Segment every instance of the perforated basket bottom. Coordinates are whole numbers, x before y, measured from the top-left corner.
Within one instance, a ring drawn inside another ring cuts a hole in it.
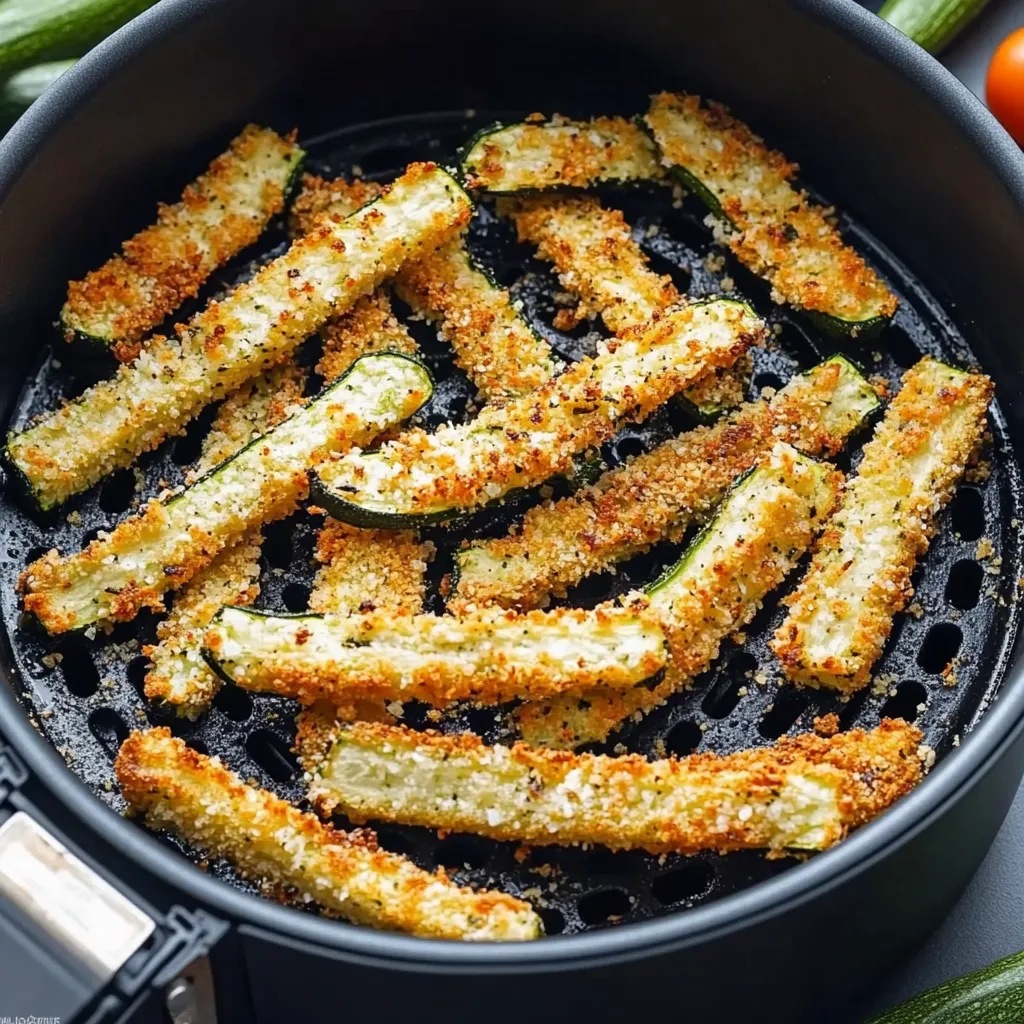
[[[831,696],[784,687],[765,643],[781,617],[777,593],[752,623],[742,647],[727,645],[722,657],[690,690],[611,740],[646,754],[736,750],[809,729],[814,716],[836,710],[844,727],[875,725],[884,714],[916,721],[941,758],[967,732],[997,693],[1017,624],[1016,581],[1021,577],[1017,522],[1021,518],[1019,474],[999,407],[992,408],[987,479],[964,484],[942,518],[930,552],[915,576],[915,613],[901,616],[876,674],[890,681],[841,703]],[[212,418],[210,409],[187,432],[141,460],[142,487],[130,470],[116,475],[44,523],[3,498],[0,519],[0,607],[31,719],[97,796],[116,809],[124,806],[113,781],[112,758],[130,728],[167,723],[197,749],[218,754],[242,776],[297,802],[303,786],[291,754],[296,704],[226,687],[199,723],[176,722],[153,710],[140,695],[147,664],[139,649],[154,638],[155,619],[146,615],[107,636],[46,639],[22,623],[14,587],[18,572],[46,549],[77,550],[167,483],[179,484]],[[428,867],[442,863],[463,882],[502,888],[530,899],[544,916],[548,933],[569,933],[656,916],[719,898],[788,869],[796,860],[767,861],[759,854],[659,858],[597,849],[538,849],[519,861],[512,846],[461,835],[439,840],[428,830],[383,826],[380,843]],[[712,244],[697,201],[674,202],[666,189],[641,187],[607,193],[608,203],[621,206],[656,271],[670,273],[681,290],[696,298],[735,286],[775,328],[769,347],[756,351],[751,396],[830,355],[838,346],[771,301],[765,287]],[[881,338],[847,350],[869,371],[896,385],[901,374],[924,353],[967,365],[976,362],[947,313],[864,229],[844,218],[842,228],[900,294],[901,310]],[[354,128],[311,142],[309,170],[329,176],[359,174],[388,181],[411,159],[452,160],[456,147],[489,119],[452,115],[409,118]],[[523,304],[524,312],[566,359],[591,353],[603,330],[595,323],[565,335],[551,326],[560,287],[549,266],[537,261],[483,202],[468,235],[471,250]],[[302,513],[266,529],[259,606],[303,610],[314,573],[312,554],[319,519]],[[472,390],[431,327],[409,322],[440,385],[423,418],[427,425],[463,417]],[[15,425],[86,386],[88,369],[71,363],[63,346],[28,383],[14,415]],[[678,554],[678,546],[662,545],[611,574],[586,580],[568,600],[585,606],[647,581]],[[679,411],[662,411],[641,427],[626,430],[605,450],[609,465],[646,449],[688,425]],[[217,277],[200,301],[250,275],[254,264],[280,252],[287,243],[279,223],[253,251]],[[460,536],[434,530],[439,556],[430,568],[432,609],[441,611],[438,585]],[[499,728],[494,708],[452,716],[445,728],[472,726],[488,734]],[[222,863],[209,869],[230,884],[253,890]],[[476,530],[505,531],[508,517],[476,524]],[[421,724],[423,710],[411,707],[405,720]],[[953,659],[954,674],[944,679],[940,672]]]

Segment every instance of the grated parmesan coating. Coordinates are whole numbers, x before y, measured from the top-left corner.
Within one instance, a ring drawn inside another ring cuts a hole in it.
[[[725,106],[692,95],[663,93],[654,95],[646,120],[662,153],[664,166],[685,171],[684,184],[695,189],[719,217],[715,222],[716,235],[725,242],[744,265],[771,283],[773,300],[856,324],[893,316],[898,304],[897,299],[857,252],[845,244],[830,218],[832,211],[812,203],[805,192],[794,188],[790,182],[798,168],[777,151],[770,150],[745,124],[732,117]]]
[[[567,695],[542,703],[527,703],[516,709],[514,722],[529,745],[566,748],[602,741],[628,718],[648,713],[686,686],[718,657],[722,642],[753,619],[767,594],[781,583],[793,569],[836,504],[843,476],[835,469],[801,455],[788,445],[780,444],[750,474],[731,490],[708,528],[696,538],[673,569],[651,587],[648,594],[629,595],[624,602],[639,613],[650,614],[661,623],[669,640],[670,660],[663,678],[651,688],[640,686],[617,694],[599,687],[575,696]]]
[[[389,297],[382,289],[362,298],[348,312],[329,321],[321,331],[323,352],[315,370],[329,382],[342,375],[358,357],[369,352],[394,351],[410,355],[418,354],[418,347],[405,326],[394,315]]]
[[[910,578],[919,557],[925,553],[936,527],[936,516],[952,496],[970,458],[982,440],[993,386],[988,377],[955,369],[928,357],[905,373],[902,386],[863,452],[863,458],[835,517],[821,537],[806,576],[789,600],[790,611],[771,643],[788,677],[795,682],[852,692],[865,686],[891,632],[894,615],[904,609],[914,593]]]
[[[429,393],[429,378],[421,366],[405,358],[383,354],[362,361],[314,401],[169,501],[151,500],[142,512],[123,521],[112,533],[102,534],[81,553],[63,557],[54,549],[27,567],[19,581],[26,611],[37,616],[48,631],[58,633],[96,623],[128,621],[143,607],[161,609],[163,593],[186,583],[219,553],[254,527],[291,513],[308,492],[308,469],[331,453],[355,444],[364,444],[417,411]]]
[[[600,182],[643,180],[660,177],[661,173],[651,140],[637,123],[620,117],[600,117],[584,122],[572,122],[556,114],[549,123],[538,114],[528,122],[506,126],[497,125],[481,133],[471,142],[462,162],[463,173],[470,188],[500,193],[508,193],[569,187],[584,188]]]
[[[452,346],[457,362],[488,400],[501,400],[528,392],[548,380],[560,367],[547,342],[538,335],[516,309],[507,291],[497,286],[473,260],[460,239],[439,248],[422,260],[405,265],[394,281],[399,296],[417,313],[438,325],[441,334]],[[301,198],[304,212],[297,219],[300,229],[325,211],[345,211],[354,201],[376,187],[370,183],[340,179],[332,181],[307,176]]]
[[[536,699],[587,687],[628,688],[652,676],[666,664],[665,636],[659,624],[643,614],[620,608],[602,608],[591,611],[567,609],[519,614],[497,610],[466,618],[374,612],[354,616],[330,615],[275,616],[227,607],[218,612],[205,636],[205,653],[219,673],[245,689],[294,697],[306,705],[322,699],[341,704],[359,699],[397,701],[416,699],[441,707],[459,699],[494,704],[516,699]]]
[[[206,404],[232,392],[247,379],[286,359],[299,343],[334,314],[344,312],[409,259],[419,258],[463,228],[471,215],[471,203],[449,174],[431,164],[414,164],[379,198],[348,218],[323,217],[316,228],[221,302],[212,302],[182,330],[178,341],[154,341],[133,363],[23,431],[8,437],[7,454],[43,508],[52,507],[123,466],[183,428]]]
[[[607,327],[616,334],[636,327],[681,299],[669,275],[657,275],[648,268],[648,258],[633,237],[621,211],[606,208],[593,196],[537,196],[499,199],[498,211],[515,222],[520,241],[536,244],[539,257],[554,263],[561,285],[580,300],[575,311],[561,310],[555,325],[568,330],[581,321],[600,315]],[[702,412],[715,412],[741,404],[752,367],[749,355],[744,355],[731,367],[717,369],[687,390],[683,395]]]
[[[609,439],[624,422],[640,420],[716,366],[729,365],[764,334],[764,324],[743,304],[721,300],[674,309],[610,344],[595,358],[585,359],[534,392],[499,407],[486,407],[474,421],[460,426],[444,425],[432,434],[413,429],[371,453],[354,452],[331,463],[318,473],[323,484],[358,508],[415,514],[446,513],[480,506],[517,488],[533,486],[571,469],[574,456]]]
[[[282,137],[270,129],[249,125],[196,181],[187,186],[179,203],[159,206],[157,222],[124,243],[122,252],[79,281],[70,282],[60,321],[67,341],[72,341],[78,333],[109,346],[119,361],[126,362],[138,356],[143,338],[176,310],[186,298],[194,297],[212,272],[257,240],[271,219],[283,210],[286,193],[304,153],[296,144],[294,133]]]
[[[599,844],[615,850],[641,849],[653,854],[766,849],[780,856],[785,850],[823,850],[882,812],[919,782],[924,771],[917,752],[923,735],[912,725],[887,719],[873,731],[854,730],[827,738],[812,734],[780,739],[775,745],[722,756],[706,753],[650,762],[640,755],[611,756],[530,749],[527,745],[487,746],[473,734],[449,735],[361,722],[335,729],[310,787],[310,800],[324,816],[342,810],[354,823],[371,819],[470,833],[531,845]]]
[[[213,617],[223,605],[250,605],[259,594],[261,537],[257,529],[232,547],[223,551],[179,592],[169,616],[157,626],[157,643],[144,648],[143,653],[153,662],[145,678],[145,697],[171,705],[178,714],[194,720],[207,708],[221,686],[220,681],[204,661],[201,653],[202,639]]]
[[[363,829],[344,834],[266,791],[247,785],[218,761],[192,750],[164,728],[132,733],[123,743],[114,767],[126,802],[154,828],[166,829],[212,856],[230,861],[244,878],[279,887],[298,902],[313,901],[327,913],[360,924],[435,938],[470,940],[527,940],[542,935],[541,921],[527,903],[496,891],[476,891],[453,884],[441,869],[431,874],[413,865],[407,858],[378,849],[375,834]]]
[[[457,554],[457,581],[450,605],[453,610],[496,603],[506,607],[530,608],[542,605],[552,593],[560,596],[586,576],[608,569],[665,539],[679,542],[693,522],[706,520],[733,480],[760,459],[777,440],[783,440],[812,455],[834,455],[877,402],[869,386],[844,359],[832,359],[793,379],[772,400],[748,404],[715,424],[687,432],[601,476],[595,484],[557,502],[546,502],[528,511],[520,527],[508,536],[475,542]]]

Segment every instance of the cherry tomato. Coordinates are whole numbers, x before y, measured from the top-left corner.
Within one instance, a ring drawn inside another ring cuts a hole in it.
[[[1019,145],[1024,146],[1024,26],[1008,35],[995,51],[987,73],[986,86],[986,98],[989,108]]]

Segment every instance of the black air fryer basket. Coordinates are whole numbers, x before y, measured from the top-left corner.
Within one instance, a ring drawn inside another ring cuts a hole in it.
[[[459,1019],[589,1013],[600,1019],[667,1008],[720,1020],[857,1020],[850,998],[920,940],[950,906],[996,831],[1022,772],[1021,695],[1013,660],[1018,621],[1021,415],[1012,281],[1024,271],[1023,160],[994,123],[933,61],[850,3],[605,4],[585,12],[565,3],[479,10],[442,3],[387,7],[165,1],[85,59],[0,146],[0,309],[8,367],[3,400],[12,426],[86,387],[98,369],[49,344],[63,281],[92,265],[209,159],[247,118],[301,130],[311,172],[390,180],[412,159],[452,163],[457,147],[488,121],[556,109],[573,115],[636,112],[655,88],[686,88],[723,99],[802,163],[804,183],[846,211],[840,226],[901,297],[899,314],[878,339],[841,346],[769,299],[766,286],[729,259],[720,270],[699,202],[673,203],[665,189],[610,190],[655,267],[695,298],[733,286],[773,325],[771,344],[756,352],[751,397],[840,350],[891,385],[925,353],[990,372],[998,385],[983,462],[959,489],[916,576],[914,613],[901,616],[871,687],[847,701],[782,685],[768,646],[789,581],[695,686],[610,741],[649,755],[762,746],[834,710],[843,728],[875,725],[885,715],[917,722],[939,763],[921,789],[838,849],[806,861],[742,854],[663,858],[595,849],[536,849],[523,861],[508,844],[411,828],[380,827],[380,844],[476,886],[495,886],[533,901],[550,938],[525,946],[474,947],[380,934],[270,904],[222,862],[202,863],[182,844],[123,823],[111,760],[130,729],[160,723],[266,788],[299,803],[305,786],[292,754],[295,704],[227,687],[195,724],[156,712],[140,695],[156,619],[143,616],[108,635],[48,638],[21,618],[14,582],[24,565],[52,546],[74,551],[119,520],[140,495],[127,470],[47,518],[33,517],[7,492],[0,497],[0,613],[5,639],[0,758],[0,816],[23,809],[140,907],[105,910],[149,934],[125,966],[58,939],[21,910],[0,901],[0,947],[0,1014],[11,1012],[102,1020],[168,1012],[177,1020],[272,1020],[332,1012],[401,1018],[429,1007]],[[567,334],[553,328],[558,280],[482,201],[468,245],[567,361],[592,353],[603,332],[590,322]],[[266,528],[258,607],[303,611],[311,586],[317,517],[303,512]],[[430,326],[409,321],[439,387],[422,417],[427,425],[464,418],[473,391]],[[577,587],[564,602],[587,607],[653,579],[680,551],[667,543]],[[144,499],[181,481],[211,423],[208,413],[142,461]],[[441,611],[440,582],[462,537],[505,530],[517,511],[430,533],[439,553],[430,569],[430,607]],[[668,407],[605,446],[611,466],[687,427],[686,412]],[[283,222],[208,284],[200,302],[236,284],[287,243]],[[501,723],[490,708],[451,716],[442,726],[500,737]],[[406,722],[426,725],[421,710],[409,708]],[[842,468],[856,467],[862,434]]]

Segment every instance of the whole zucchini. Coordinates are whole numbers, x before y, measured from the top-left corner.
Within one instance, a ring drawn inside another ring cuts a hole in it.
[[[81,56],[84,52],[135,16],[152,5],[155,0],[1,0],[0,5],[0,71],[9,73],[37,63]]]
[[[74,58],[34,65],[14,74],[3,86],[0,96],[0,128],[4,128],[17,120],[40,95],[75,63]]]
[[[869,1024],[1016,1024],[1024,1019],[1024,953],[1017,953],[1000,960],[982,969],[934,988],[873,1019]]]
[[[938,53],[975,18],[986,5],[989,0],[888,0],[877,13],[883,18],[929,52]]]

